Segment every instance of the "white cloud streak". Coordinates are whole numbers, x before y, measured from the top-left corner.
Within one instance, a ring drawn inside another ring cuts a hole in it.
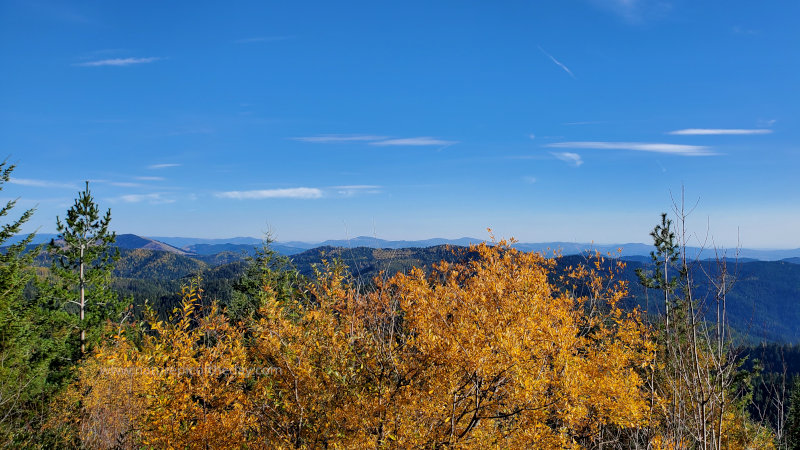
[[[660,143],[622,142],[603,142],[582,141],[578,142],[564,142],[549,144],[545,147],[554,148],[579,149],[628,150],[669,154],[683,156],[710,156],[717,155],[706,146],[687,145]]]
[[[156,193],[152,193],[150,194],[131,194],[123,195],[118,198],[121,201],[128,203],[135,203],[146,202],[154,204],[174,203],[175,200],[163,198],[162,194]]]
[[[138,176],[133,178],[143,181],[162,181],[166,179],[164,177],[152,176]]]
[[[181,164],[173,163],[165,163],[161,164],[155,164],[148,166],[148,169],[161,169],[181,166]]]
[[[639,24],[648,19],[658,18],[668,13],[672,8],[672,2],[667,0],[590,0],[591,2],[604,9],[610,10],[618,15],[631,24]]]
[[[100,60],[74,64],[75,66],[88,67],[115,66],[119,67],[150,63],[163,59],[158,57],[153,57],[135,58],[117,58]]]
[[[379,146],[450,146],[458,143],[458,141],[451,141],[439,139],[431,137],[416,137],[414,138],[404,138],[383,140],[381,141],[370,142],[370,145]]]
[[[215,195],[219,198],[225,198],[242,200],[245,199],[273,199],[277,198],[298,199],[314,199],[323,197],[323,192],[317,188],[299,187],[297,188],[276,189],[262,190],[234,191],[220,192]]]
[[[732,29],[733,32],[737,34],[750,35],[755,35],[759,34],[759,30],[744,28],[740,26],[734,26]]]
[[[29,179],[19,178],[10,178],[9,183],[18,185],[31,187],[50,188],[77,189],[77,186],[73,184],[46,180]]]
[[[777,121],[776,119],[759,119],[756,124],[760,127],[770,127],[774,125]]]
[[[334,189],[338,195],[346,196],[347,197],[364,194],[380,194],[382,187],[377,185],[345,185],[343,186],[334,186],[330,189]]]
[[[638,18],[638,12],[637,10],[639,2],[638,0],[610,0],[602,2],[598,0],[594,2],[614,11],[627,19],[632,20]]]
[[[572,71],[565,65],[558,60],[546,51],[540,46],[538,46],[539,50],[545,55],[553,62],[561,68],[574,79],[576,78]]]
[[[319,136],[299,137],[290,138],[293,140],[310,143],[329,144],[355,142],[361,142],[376,146],[450,146],[458,143],[458,141],[452,141],[429,137],[395,138],[390,138],[387,136],[365,135],[323,135]]]
[[[691,129],[685,129],[668,132],[671,135],[754,135],[769,134],[773,131],[769,129],[698,129],[695,128]]]
[[[568,163],[577,167],[578,167],[584,163],[580,155],[575,153],[569,152],[553,152],[551,154],[560,160]]]
[[[380,141],[388,138],[385,136],[359,135],[321,135],[323,136],[300,137],[290,138],[293,140],[312,143],[332,143],[355,142]]]

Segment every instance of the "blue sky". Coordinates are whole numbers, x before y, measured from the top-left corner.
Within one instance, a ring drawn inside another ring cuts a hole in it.
[[[478,2],[474,1],[212,2],[67,2],[23,0],[0,2],[0,152],[19,166],[1,194],[37,211],[29,228],[51,233],[87,178],[101,208],[111,208],[116,232],[145,235],[210,237],[259,236],[269,227],[278,239],[314,241],[367,235],[390,239],[487,237],[486,229],[527,242],[560,241],[611,243],[649,242],[648,233],[684,187],[688,206],[697,205],[689,219],[688,230],[705,240],[707,231],[717,245],[769,248],[800,247],[800,114],[800,30],[800,2],[600,0]]]

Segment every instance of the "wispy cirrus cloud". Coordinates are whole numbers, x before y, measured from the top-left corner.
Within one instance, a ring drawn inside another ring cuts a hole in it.
[[[363,135],[319,135],[321,136],[300,137],[290,138],[293,140],[302,142],[317,143],[333,143],[356,142],[360,142],[377,141],[389,138],[385,136]]]
[[[331,189],[335,190],[336,194],[349,197],[350,196],[358,195],[363,194],[380,194],[382,191],[382,187],[377,185],[345,185],[343,186],[333,186]]]
[[[609,10],[621,17],[626,21],[632,24],[638,24],[650,18],[657,18],[662,16],[669,12],[672,8],[672,4],[668,1],[664,0],[589,0],[594,4],[604,9]]]
[[[667,133],[671,135],[755,135],[768,134],[772,133],[772,129],[710,129],[692,128],[690,129],[675,130]]]
[[[116,200],[128,203],[137,203],[146,202],[152,204],[157,204],[174,203],[176,200],[166,198],[160,193],[150,193],[148,194],[130,194],[119,196]]]
[[[736,34],[751,35],[755,35],[760,34],[758,30],[748,28],[739,26],[733,26],[732,31]]]
[[[552,152],[551,154],[558,159],[574,166],[578,167],[583,164],[582,158],[579,154],[570,152]]]
[[[759,119],[757,122],[757,126],[762,127],[770,127],[774,125],[777,121],[777,119]]]
[[[164,181],[165,179],[164,177],[154,176],[138,176],[133,178],[142,181]]]
[[[217,193],[215,197],[241,200],[248,199],[314,199],[323,197],[323,191],[317,188],[300,187],[296,188],[272,189],[261,190],[231,191]]]
[[[370,145],[379,146],[450,146],[458,143],[458,141],[452,141],[429,137],[415,137],[413,138],[404,138],[392,139],[370,142]]]
[[[459,142],[430,137],[395,138],[391,138],[387,136],[369,135],[319,135],[321,136],[298,137],[290,138],[297,141],[312,143],[329,144],[355,142],[361,142],[376,146],[451,146]]]
[[[627,150],[670,154],[682,156],[708,156],[717,155],[706,146],[673,144],[665,143],[620,142],[606,142],[580,141],[578,142],[563,142],[548,144],[545,147],[554,148],[577,149]]]
[[[142,58],[130,57],[128,58],[115,58],[92,61],[74,64],[74,66],[87,67],[116,66],[118,67],[151,63],[164,59],[159,57],[144,57]]]
[[[181,166],[181,164],[175,163],[163,163],[161,164],[156,164],[150,165],[146,168],[151,169],[161,169]]]
[[[47,180],[32,179],[20,178],[10,178],[8,183],[24,186],[32,187],[49,188],[72,189],[78,189],[77,185],[69,183]]]
[[[574,79],[576,78],[572,71],[565,65],[558,60],[540,46],[538,46],[539,50],[553,62],[562,69]]]

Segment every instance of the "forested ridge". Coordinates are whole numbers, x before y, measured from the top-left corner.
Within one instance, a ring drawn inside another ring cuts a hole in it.
[[[103,214],[86,184],[65,216],[57,218],[58,240],[32,248],[33,235],[6,246],[35,211],[15,212],[13,200],[2,211],[0,274],[0,439],[8,447],[103,448],[796,448],[800,445],[800,384],[793,381],[800,368],[796,341],[797,295],[800,266],[788,263],[690,261],[680,245],[683,217],[663,218],[653,230],[654,249],[650,262],[628,261],[600,253],[555,257],[515,249],[512,241],[490,239],[490,244],[390,249],[322,247],[284,257],[266,243],[248,255],[235,248],[199,255],[181,254],[180,249],[133,248],[135,239],[117,247],[109,209]],[[14,167],[3,162],[0,181],[7,182]]]
[[[120,259],[115,263],[113,286],[121,296],[132,296],[137,307],[147,300],[158,311],[166,315],[178,304],[180,287],[193,277],[202,276],[206,296],[227,304],[231,297],[234,283],[245,271],[258,246],[248,246],[250,251],[226,251],[201,255],[182,255],[164,251],[144,249],[120,249]],[[731,264],[736,287],[730,291],[728,321],[744,343],[755,344],[763,342],[800,343],[800,294],[800,265],[783,261],[744,261]],[[380,249],[364,247],[349,248],[339,247],[319,247],[288,256],[294,268],[302,275],[308,277],[314,274],[313,267],[320,264],[324,258],[341,260],[349,274],[363,284],[371,284],[374,277],[408,271],[416,266],[426,271],[439,261],[458,262],[469,259],[468,247],[440,245],[426,248]],[[620,259],[626,263],[618,277],[629,282],[629,295],[623,302],[629,308],[637,306],[646,311],[651,293],[647,293],[636,277],[636,269],[651,270],[651,264],[639,258],[620,258],[612,254],[606,256],[609,262]],[[703,298],[710,297],[712,288],[706,281],[706,274],[713,274],[716,270],[714,260],[696,261],[694,268],[697,293]],[[556,259],[556,268],[579,264],[587,259],[585,255],[568,255]],[[46,270],[50,263],[45,254],[34,259],[34,264]],[[655,315],[659,312],[657,302],[650,309]]]

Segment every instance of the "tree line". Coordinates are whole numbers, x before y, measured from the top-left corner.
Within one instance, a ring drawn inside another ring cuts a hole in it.
[[[733,284],[723,256],[712,279],[716,294],[712,300],[695,298],[692,264],[686,257],[682,210],[676,209],[676,223],[664,215],[653,231],[653,271],[638,273],[663,315],[622,307],[630,286],[618,277],[624,263],[596,255],[557,271],[555,259],[515,250],[507,240],[470,247],[470,257],[437,263],[428,273],[417,268],[377,277],[367,285],[349,274],[339,259],[325,261],[306,277],[265,242],[223,303],[205,297],[200,278],[183,286],[177,306],[165,317],[151,304],[136,305],[113,290],[113,268],[118,257],[109,209],[103,215],[86,184],[62,219],[57,217],[58,239],[27,252],[33,234],[13,245],[4,245],[35,212],[29,209],[0,228],[0,387],[0,439],[6,446],[41,448],[488,448],[800,448],[800,384],[784,379],[758,377],[759,367],[734,347],[726,318],[726,297]],[[34,270],[33,258],[44,251],[52,261],[49,270]],[[15,168],[5,161],[0,166],[0,190]],[[0,210],[3,220],[15,209],[13,199]]]

